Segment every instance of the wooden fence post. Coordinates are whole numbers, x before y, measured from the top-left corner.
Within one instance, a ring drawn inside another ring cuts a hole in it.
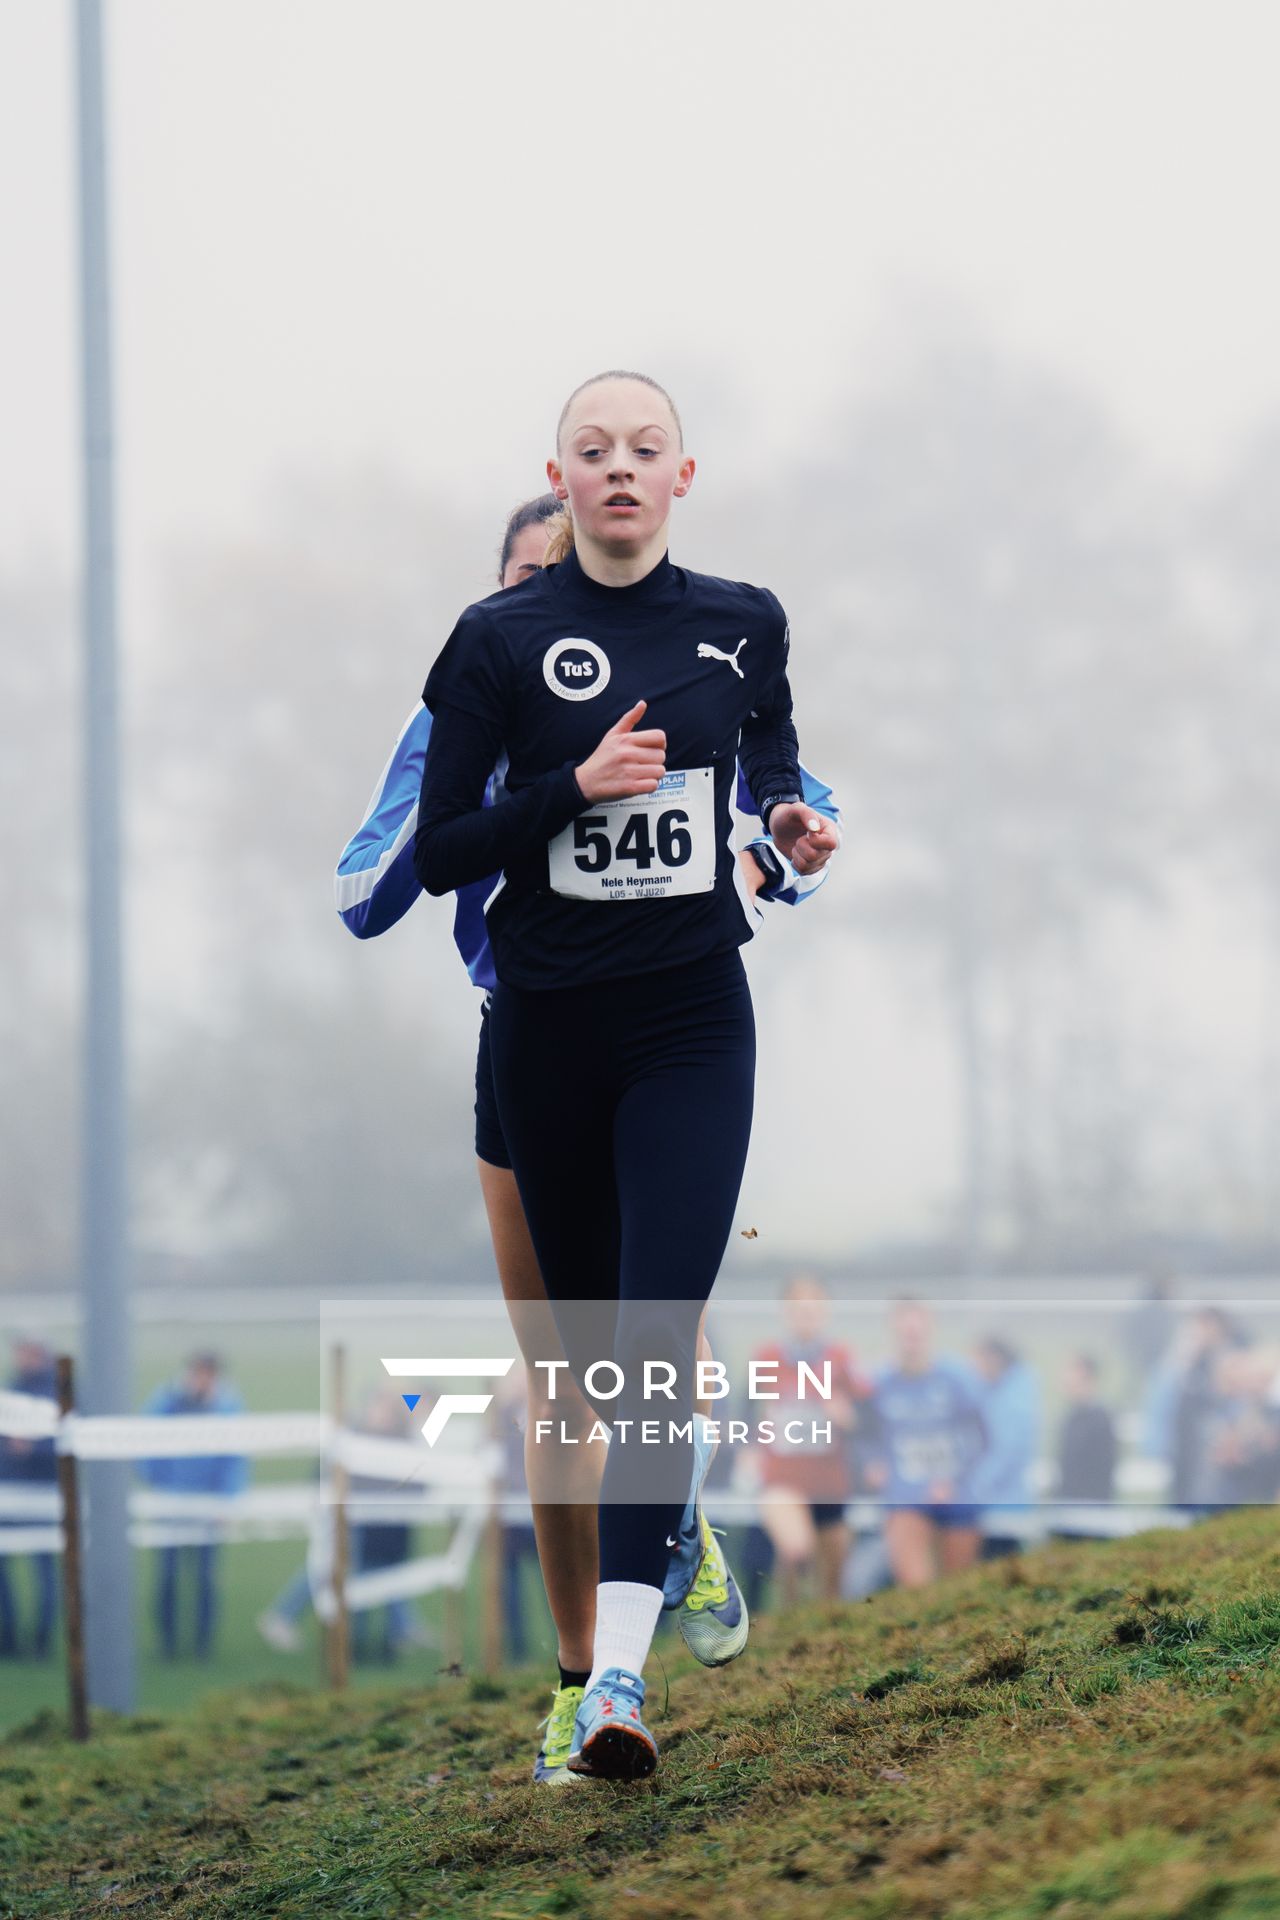
[[[464,1663],[465,1645],[464,1610],[466,1593],[450,1582],[443,1588],[443,1652],[446,1671],[462,1669]]]
[[[82,1550],[77,1462],[73,1454],[60,1450],[57,1461],[64,1539],[63,1564],[63,1590],[68,1670],[70,1735],[79,1742],[89,1738],[83,1607]],[[56,1363],[57,1395],[60,1415],[67,1416],[74,1409],[74,1378],[72,1357],[60,1354]]]

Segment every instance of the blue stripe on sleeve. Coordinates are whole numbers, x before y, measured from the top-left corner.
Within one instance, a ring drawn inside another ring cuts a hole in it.
[[[413,867],[413,844],[425,756],[432,723],[430,711],[420,701],[403,726],[372,795],[360,826],[344,850],[335,873],[335,902],[343,922],[357,938],[370,938],[382,933],[399,920],[422,892]]]
[[[360,827],[343,851],[335,877],[336,906],[345,925],[358,939],[377,937],[399,921],[419,897],[422,890],[414,869],[413,851],[423,770],[433,720],[429,709],[420,700],[404,725],[373,792]],[[483,910],[497,883],[496,875],[457,891],[453,936],[473,983],[490,990],[496,983]],[[491,779],[484,803],[493,804],[495,782]]]

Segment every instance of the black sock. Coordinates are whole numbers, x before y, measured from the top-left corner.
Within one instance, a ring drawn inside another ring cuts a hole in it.
[[[578,1671],[565,1669],[563,1665],[559,1665],[559,1684],[561,1688],[572,1686],[585,1688],[590,1675],[590,1670]]]

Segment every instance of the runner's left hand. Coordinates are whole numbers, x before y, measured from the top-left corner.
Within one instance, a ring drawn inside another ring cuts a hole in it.
[[[838,833],[834,823],[802,802],[778,804],[770,812],[768,829],[769,837],[800,875],[821,870],[839,846]]]
[[[739,850],[737,857],[748,892],[753,901],[765,882],[765,876],[759,864],[749,852]]]

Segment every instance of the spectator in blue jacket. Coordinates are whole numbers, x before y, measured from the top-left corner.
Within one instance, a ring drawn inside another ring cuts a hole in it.
[[[974,1352],[980,1406],[987,1434],[986,1447],[971,1471],[970,1498],[984,1509],[981,1559],[988,1560],[1003,1557],[1020,1550],[1027,1510],[1033,1500],[1032,1468],[1039,1454],[1041,1434],[1041,1388],[1035,1375],[1008,1343],[995,1335],[981,1339]]]
[[[875,1442],[862,1470],[866,1486],[883,1501],[883,1541],[895,1584],[910,1588],[925,1587],[940,1573],[958,1572],[973,1564],[979,1550],[979,1511],[971,1491],[973,1470],[987,1443],[977,1383],[967,1368],[935,1352],[932,1309],[922,1300],[903,1298],[894,1304],[891,1320],[893,1359],[876,1373],[870,1413]]]
[[[57,1465],[54,1440],[9,1436],[0,1438],[0,1481],[25,1487],[57,1485]],[[13,1371],[7,1385],[10,1391],[47,1399],[56,1399],[55,1357],[41,1341],[20,1334],[13,1339]],[[29,1555],[35,1582],[35,1614],[31,1653],[41,1660],[49,1654],[56,1615],[57,1563],[52,1552]],[[16,1607],[6,1557],[0,1554],[0,1657],[17,1657],[22,1651]]]
[[[194,1545],[161,1547],[156,1594],[156,1616],[160,1645],[166,1658],[177,1657],[179,1638],[179,1574],[184,1561],[190,1564],[195,1585],[194,1652],[203,1659],[211,1653],[216,1614],[217,1539],[212,1537]],[[191,1354],[179,1379],[157,1390],[146,1403],[144,1413],[169,1417],[238,1413],[244,1410],[243,1399],[224,1377],[220,1357],[208,1351]],[[242,1491],[248,1482],[248,1461],[240,1455],[159,1456],[142,1462],[142,1475],[152,1487],[173,1492],[231,1495]],[[201,1527],[215,1535],[217,1522],[200,1522]]]

